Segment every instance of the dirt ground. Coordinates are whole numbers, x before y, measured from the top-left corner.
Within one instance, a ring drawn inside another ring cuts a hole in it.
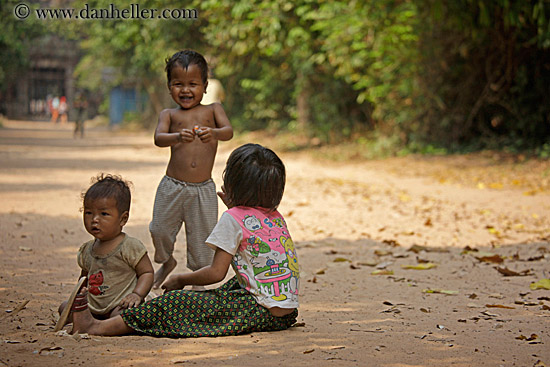
[[[169,366],[173,365],[220,366],[550,366],[550,289],[530,289],[530,285],[550,276],[550,194],[546,189],[550,172],[543,162],[532,168],[527,162],[481,164],[474,159],[422,159],[413,157],[356,163],[323,161],[306,152],[280,154],[287,167],[287,187],[280,211],[286,218],[298,250],[301,272],[299,324],[286,331],[217,338],[172,339],[141,336],[101,337],[82,335],[73,336],[53,333],[57,307],[69,294],[80,272],[75,258],[79,245],[90,238],[82,225],[80,193],[89,186],[90,178],[101,172],[117,173],[134,183],[131,216],[125,232],[142,240],[152,255],[153,249],[148,229],[156,187],[165,171],[169,150],[153,147],[151,134],[126,134],[93,128],[85,139],[73,139],[71,127],[32,122],[8,121],[0,131],[0,366]],[[226,158],[238,140],[221,144],[213,175],[218,187]],[[180,234],[175,255],[181,265],[185,263],[185,236]],[[270,147],[269,138],[255,141]],[[180,264],[177,271],[186,271]]]

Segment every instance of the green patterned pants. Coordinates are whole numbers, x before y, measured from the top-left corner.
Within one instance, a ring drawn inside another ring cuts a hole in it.
[[[120,314],[126,324],[138,332],[152,336],[175,337],[209,337],[235,335],[261,331],[274,331],[287,329],[295,322],[298,314],[297,310],[290,314],[283,317],[275,317],[264,307],[258,304],[253,296],[247,291],[240,287],[235,277],[217,289],[202,292],[186,290],[178,290],[169,292],[137,307],[125,310]]]

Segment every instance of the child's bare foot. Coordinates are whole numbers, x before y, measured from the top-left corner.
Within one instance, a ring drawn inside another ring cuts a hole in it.
[[[71,334],[78,333],[86,333],[90,330],[93,323],[97,321],[93,316],[86,303],[86,306],[81,306],[77,309],[73,309],[71,313],[72,315],[73,326]],[[84,295],[87,296],[87,289],[83,287]],[[80,293],[77,297],[82,295]]]
[[[154,277],[153,289],[159,289],[162,284],[170,273],[174,270],[177,264],[177,262],[172,255],[170,258],[155,272]]]

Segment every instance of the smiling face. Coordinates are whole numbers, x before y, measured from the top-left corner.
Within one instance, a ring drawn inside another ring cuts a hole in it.
[[[203,81],[202,75],[199,67],[195,64],[192,64],[186,69],[179,65],[173,66],[171,70],[171,79],[169,83],[169,88],[172,99],[183,109],[190,109],[200,104],[206,89],[208,83]]]
[[[84,205],[83,218],[86,231],[102,242],[110,241],[120,235],[123,227],[126,223],[128,219],[128,212],[118,213],[116,198],[109,197],[107,198],[100,198],[93,200],[85,200]]]

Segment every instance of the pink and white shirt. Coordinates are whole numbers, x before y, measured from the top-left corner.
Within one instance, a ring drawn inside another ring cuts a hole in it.
[[[294,244],[288,231],[286,223],[281,214],[277,211],[270,212],[265,209],[239,206],[232,208],[223,213],[218,223],[206,241],[210,246],[219,248],[233,255],[232,267],[237,275],[240,285],[254,295],[258,303],[265,307],[298,308],[299,270],[298,260]]]

